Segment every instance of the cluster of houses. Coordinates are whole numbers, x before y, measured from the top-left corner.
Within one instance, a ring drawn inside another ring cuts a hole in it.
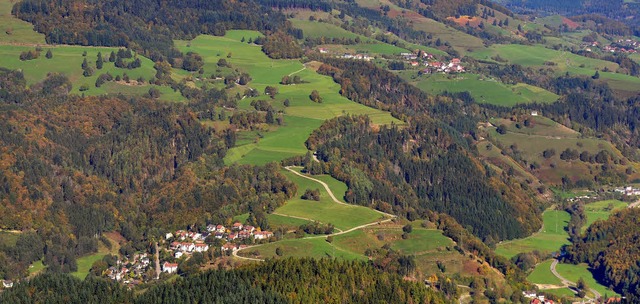
[[[115,266],[112,266],[107,269],[105,275],[109,278],[115,281],[125,283],[123,284],[135,285],[139,284],[151,278],[146,278],[144,274],[147,272],[151,264],[150,256],[146,253],[139,253],[141,254],[136,254],[130,259],[125,261],[118,259]]]
[[[338,58],[349,59],[359,60],[370,61],[374,59],[375,58],[371,56],[366,54],[353,54],[346,53],[338,57]]]
[[[460,59],[455,58],[448,62],[440,62],[436,61],[430,62],[426,62],[423,64],[427,67],[421,71],[423,74],[442,73],[448,74],[453,73],[465,73],[465,68],[461,64]]]
[[[640,48],[640,42],[635,40],[629,39],[620,39],[615,42],[601,48],[604,52],[613,53],[624,53],[631,54],[638,53]],[[600,48],[600,43],[596,41],[583,45],[586,51],[590,52],[596,48]]]
[[[523,296],[528,299],[530,299],[530,304],[554,304],[554,301],[549,299],[545,299],[545,295],[539,295],[534,291],[523,291]]]
[[[634,188],[631,186],[626,186],[628,187],[620,188],[616,188],[614,191],[618,193],[620,193],[627,196],[639,196],[640,194],[640,189],[636,188]]]
[[[465,72],[465,68],[463,67],[459,58],[455,58],[448,62],[437,61],[432,54],[429,54],[425,52],[419,51],[415,53],[401,53],[400,56],[413,67],[417,67],[424,66],[424,68],[421,72],[424,74],[441,73],[461,73]]]
[[[240,222],[236,222],[229,228],[219,224],[215,225],[211,224],[206,227],[207,233],[200,233],[191,231],[179,230],[174,233],[167,233],[165,237],[168,240],[173,240],[168,247],[173,252],[173,256],[177,259],[187,256],[197,252],[203,253],[208,251],[211,246],[204,242],[207,237],[213,236],[214,238],[227,241],[221,248],[222,251],[234,251],[241,248],[233,242],[248,240],[265,240],[272,237],[273,233],[269,231],[264,231],[250,225],[244,225]],[[166,269],[163,267],[164,272],[172,273],[173,269],[173,264],[169,263]]]

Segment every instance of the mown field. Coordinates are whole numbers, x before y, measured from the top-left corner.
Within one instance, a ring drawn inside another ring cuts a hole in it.
[[[478,103],[484,103],[505,106],[514,106],[518,104],[533,103],[531,102],[546,103],[553,102],[557,100],[559,96],[541,88],[522,83],[515,85],[507,85],[491,78],[486,78],[480,75],[473,74],[446,75],[442,74],[426,75],[413,79],[406,73],[402,73],[403,78],[425,91],[434,94],[438,94],[445,91],[454,92],[461,92],[468,91]]]
[[[116,240],[110,239],[109,240],[111,244],[111,248],[107,248],[102,242],[99,242],[98,252],[93,254],[84,256],[77,258],[77,271],[70,274],[82,280],[88,275],[91,268],[94,263],[104,258],[107,254],[118,255],[119,249],[120,247]]]
[[[561,246],[569,243],[567,233],[565,229],[570,219],[570,215],[566,211],[548,210],[543,213],[543,226],[542,230],[526,238],[503,242],[497,245],[496,253],[504,256],[510,258],[519,253],[529,252],[536,250],[545,253],[558,252]]]
[[[330,223],[340,230],[347,230],[351,228],[380,220],[384,217],[379,213],[369,208],[361,206],[340,204],[333,202],[326,191],[323,186],[316,182],[296,175],[283,169],[282,173],[286,175],[288,179],[295,183],[298,188],[296,195],[283,206],[276,209],[276,213],[311,219],[326,224]],[[320,193],[320,201],[304,200],[300,198],[306,189],[319,189]],[[342,198],[344,193],[333,193],[338,198]],[[346,189],[346,185],[337,188]],[[331,183],[340,183],[338,180]],[[331,178],[327,176],[324,178]]]
[[[594,279],[592,274],[587,264],[580,264],[576,265],[570,264],[565,264],[559,263],[556,267],[556,271],[563,277],[568,280],[573,282],[577,282],[581,277],[589,287],[594,289],[602,295],[615,296],[619,296],[618,294],[604,286],[600,284]]]
[[[319,127],[324,120],[347,114],[368,114],[376,124],[385,124],[399,121],[387,113],[355,103],[339,95],[340,86],[329,77],[318,74],[307,68],[298,60],[274,60],[267,57],[261,50],[260,46],[252,45],[240,40],[258,37],[260,33],[252,31],[228,31],[224,37],[218,37],[202,35],[191,41],[176,41],[176,46],[183,52],[193,51],[202,55],[205,62],[204,71],[216,71],[218,59],[225,59],[236,68],[251,75],[252,80],[247,86],[263,92],[267,85],[277,87],[279,92],[271,103],[277,108],[282,108],[282,102],[286,99],[290,99],[290,106],[285,108],[284,125],[274,131],[264,132],[230,150],[225,159],[226,163],[262,164],[273,161],[279,161],[289,157],[306,153],[304,143],[313,130]],[[298,75],[306,83],[294,85],[280,85],[281,78],[287,75]],[[249,110],[251,101],[270,98],[263,95],[256,98],[248,98],[241,101],[239,107]],[[316,88],[323,99],[323,103],[316,103],[310,100],[309,95]]]
[[[550,267],[553,261],[552,259],[543,262],[537,265],[532,272],[528,275],[527,280],[532,283],[537,284],[541,284],[560,285],[561,281],[551,272]]]
[[[315,238],[295,239],[291,239],[267,244],[251,249],[242,251],[238,254],[245,257],[272,258],[278,257],[276,254],[276,248],[282,249],[282,258],[291,257],[334,258],[350,260],[367,260],[364,255],[351,252],[338,247],[328,242],[325,237],[313,237]],[[259,255],[251,254],[255,252]]]

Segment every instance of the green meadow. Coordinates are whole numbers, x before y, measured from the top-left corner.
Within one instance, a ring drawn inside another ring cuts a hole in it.
[[[255,257],[251,253],[255,251],[259,253],[258,258],[277,258],[276,249],[279,248],[282,250],[282,257],[301,257],[324,258],[336,258],[350,260],[366,260],[364,255],[354,253],[334,245],[328,242],[325,237],[313,237],[315,238],[291,239],[262,245],[258,247],[242,251],[239,254],[246,257]]]
[[[538,264],[530,274],[528,275],[527,280],[532,283],[537,284],[542,284],[561,285],[561,281],[551,272],[550,267],[554,259],[550,259]]]
[[[44,35],[38,33],[33,30],[33,25],[28,22],[26,22],[14,17],[11,13],[15,1],[11,0],[0,0],[0,43],[42,44],[46,43]]]
[[[616,200],[607,200],[586,204],[585,207],[585,213],[587,217],[587,223],[581,228],[585,232],[587,228],[597,220],[606,220],[614,212],[625,208],[629,205],[624,202]]]
[[[581,278],[583,278],[585,282],[589,287],[594,289],[604,296],[605,294],[611,296],[619,296],[617,293],[600,284],[594,279],[592,274],[587,264],[580,264],[576,265],[570,264],[565,264],[559,263],[556,267],[556,271],[563,277],[568,280],[573,282],[577,282]]]
[[[531,116],[527,118],[530,122],[529,126],[524,126],[524,122],[516,122],[509,119],[490,119],[491,123],[497,126],[504,124],[507,127],[507,131],[520,134],[536,136],[563,137],[561,138],[576,138],[580,137],[580,133],[550,119],[542,116]]]
[[[558,51],[546,48],[541,45],[532,46],[511,44],[509,45],[496,44],[488,48],[471,53],[470,55],[475,58],[481,60],[488,60],[497,55],[513,64],[519,64],[525,66],[545,66],[545,62],[553,62],[557,66],[551,66],[563,71],[571,67],[582,67],[591,70],[592,74],[595,69],[601,70],[605,68],[615,71],[619,66],[615,63],[602,60],[589,58],[562,51]]]
[[[19,233],[6,231],[0,231],[0,246],[4,246],[11,247],[15,246],[16,243],[19,235]]]
[[[438,94],[445,91],[454,92],[461,92],[468,91],[478,103],[483,103],[507,106],[513,106],[520,104],[535,102],[542,103],[547,103],[557,101],[559,96],[541,88],[522,83],[514,85],[506,85],[494,79],[475,74],[463,74],[453,75],[435,74],[426,76],[422,76],[413,80],[408,77],[406,73],[403,73],[405,79],[411,82],[419,88],[427,92],[434,94]]]
[[[260,36],[260,33],[252,31],[228,31],[224,37],[202,35],[190,41],[176,41],[176,46],[183,52],[194,51],[203,56],[205,63],[205,74],[216,71],[218,60],[224,58],[235,68],[250,74],[252,79],[248,86],[262,92],[266,86],[276,86],[279,91],[272,103],[278,109],[284,99],[290,99],[290,106],[285,108],[284,125],[273,131],[265,132],[231,149],[225,159],[225,163],[263,164],[307,153],[304,143],[313,130],[317,129],[324,120],[347,114],[365,114],[370,116],[375,124],[386,124],[399,121],[388,113],[355,103],[339,95],[340,86],[329,77],[321,75],[306,67],[298,60],[275,60],[268,57],[262,52],[260,46],[251,45],[246,42],[241,42],[242,38],[246,40]],[[297,75],[307,83],[286,86],[278,84],[284,75]],[[248,98],[241,101],[238,107],[248,109],[252,100],[268,99],[265,95],[255,98]],[[323,99],[322,103],[312,102],[309,97],[310,93],[317,89]]]
[[[336,228],[344,231],[354,227],[374,222],[384,218],[381,214],[369,208],[361,206],[340,204],[333,202],[326,191],[323,186],[316,182],[296,175],[283,169],[282,173],[290,180],[296,184],[298,189],[296,195],[283,206],[277,209],[276,213],[311,219],[324,223],[332,223]],[[320,189],[320,201],[304,200],[300,198],[306,189]],[[341,194],[335,193],[338,199]]]
[[[386,244],[390,244],[392,249],[400,251],[402,254],[419,256],[436,252],[454,244],[452,240],[444,236],[440,230],[419,228],[414,228],[412,232],[408,234],[408,238],[403,240],[402,236],[403,232],[400,227],[395,228],[371,226],[366,228],[335,236],[333,243],[338,246],[353,252],[364,254],[366,249],[374,249],[382,247]]]
[[[323,37],[330,38],[349,38],[354,39],[358,37],[363,41],[372,40],[364,36],[359,35],[346,30],[338,26],[329,23],[323,22],[305,20],[295,19],[288,19],[296,29],[297,28],[303,30],[304,37],[317,38]]]
[[[33,47],[6,45],[0,45],[0,66],[5,68],[22,70],[28,85],[32,85],[43,80],[50,73],[58,73],[65,74],[73,85],[71,93],[92,96],[110,93],[121,93],[127,95],[141,95],[147,93],[152,86],[160,90],[162,100],[173,101],[184,100],[179,91],[175,92],[169,87],[150,85],[146,82],[142,85],[138,85],[137,79],[141,77],[147,81],[154,77],[156,71],[153,67],[154,63],[146,57],[139,56],[142,62],[142,67],[134,69],[118,68],[112,63],[105,60],[103,68],[98,70],[95,65],[97,55],[100,51],[103,57],[107,60],[112,50],[117,52],[118,48],[89,47],[77,46],[43,46],[40,55],[37,59],[22,61],[19,58],[21,52],[36,49]],[[114,76],[127,74],[131,80],[128,84],[124,82],[108,82],[99,88],[94,85],[99,75],[109,73]],[[90,67],[94,68],[94,75],[87,77],[83,76],[82,62],[86,58]],[[53,56],[50,60],[45,57],[46,51],[51,49]],[[88,87],[87,91],[81,92],[79,87],[84,86]],[[86,51],[86,57],[82,55]]]
[[[566,211],[548,210],[543,213],[543,226],[542,230],[526,238],[502,242],[497,245],[496,252],[498,254],[510,258],[519,253],[529,252],[536,250],[545,253],[558,252],[562,245],[569,244],[567,233],[565,229],[570,219],[570,215]]]

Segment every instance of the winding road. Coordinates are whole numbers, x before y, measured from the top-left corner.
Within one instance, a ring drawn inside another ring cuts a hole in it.
[[[372,209],[373,210],[388,218],[383,220],[378,221],[362,225],[357,226],[347,230],[337,232],[327,235],[322,235],[305,237],[300,239],[305,239],[326,238],[330,236],[335,236],[345,234],[357,230],[391,221],[397,217],[395,215],[383,212],[378,210]],[[322,185],[325,189],[333,201],[336,203],[349,206],[354,206],[352,205],[339,201],[326,183],[322,181],[300,173],[297,171],[293,170],[291,166],[287,166],[285,169],[299,176],[316,182]],[[245,250],[256,247],[260,246],[262,245],[254,245],[233,251],[232,254],[236,258],[253,261],[264,261],[263,259],[251,258],[239,256],[237,253],[242,250]],[[303,217],[290,216],[290,217],[308,220],[312,219],[302,218]],[[283,216],[289,216],[283,214],[273,213]]]
[[[558,264],[558,260],[554,259],[550,267],[550,269],[554,276],[556,276],[566,288],[567,287],[571,286],[572,287],[574,287],[578,285],[574,282],[570,281],[563,277],[558,273],[556,269],[556,265]],[[590,290],[594,295],[595,299],[599,299],[602,295],[599,292],[592,288],[589,288]]]

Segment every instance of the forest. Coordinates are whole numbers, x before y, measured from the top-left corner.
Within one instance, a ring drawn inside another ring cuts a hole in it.
[[[33,303],[46,301],[48,303],[226,303],[379,303],[455,303],[441,292],[427,287],[421,283],[404,280],[398,275],[383,272],[364,262],[354,262],[325,259],[286,259],[284,260],[273,260],[232,270],[218,270],[206,272],[185,278],[179,278],[176,282],[157,285],[138,295],[114,282],[92,277],[82,281],[67,275],[55,274],[40,275],[30,281],[19,284],[10,290],[0,293],[0,303]]]
[[[596,222],[589,227],[586,232],[566,248],[567,255],[565,259],[570,262],[577,263],[586,262],[593,268],[596,276],[605,286],[611,286],[618,292],[625,295],[630,304],[640,300],[640,266],[638,262],[640,258],[640,249],[637,244],[640,239],[640,230],[638,230],[640,210],[636,208],[629,208],[615,214],[606,220]]]
[[[146,99],[120,96],[90,97],[68,96],[70,81],[63,75],[51,75],[41,83],[26,88],[22,73],[3,69],[0,73],[0,160],[0,227],[4,229],[37,230],[37,235],[26,234],[32,241],[31,254],[25,254],[25,247],[0,248],[9,268],[1,273],[5,278],[22,277],[30,263],[42,257],[50,270],[67,272],[76,270],[75,258],[96,250],[98,245],[96,236],[108,231],[118,231],[138,249],[145,248],[147,240],[165,229],[196,225],[204,227],[208,221],[220,222],[243,212],[271,212],[296,193],[295,185],[282,176],[276,163],[265,166],[225,166],[222,160],[228,148],[234,145],[235,129],[217,132],[202,125],[196,117],[200,102],[194,101],[194,108],[189,104],[165,104]]]

